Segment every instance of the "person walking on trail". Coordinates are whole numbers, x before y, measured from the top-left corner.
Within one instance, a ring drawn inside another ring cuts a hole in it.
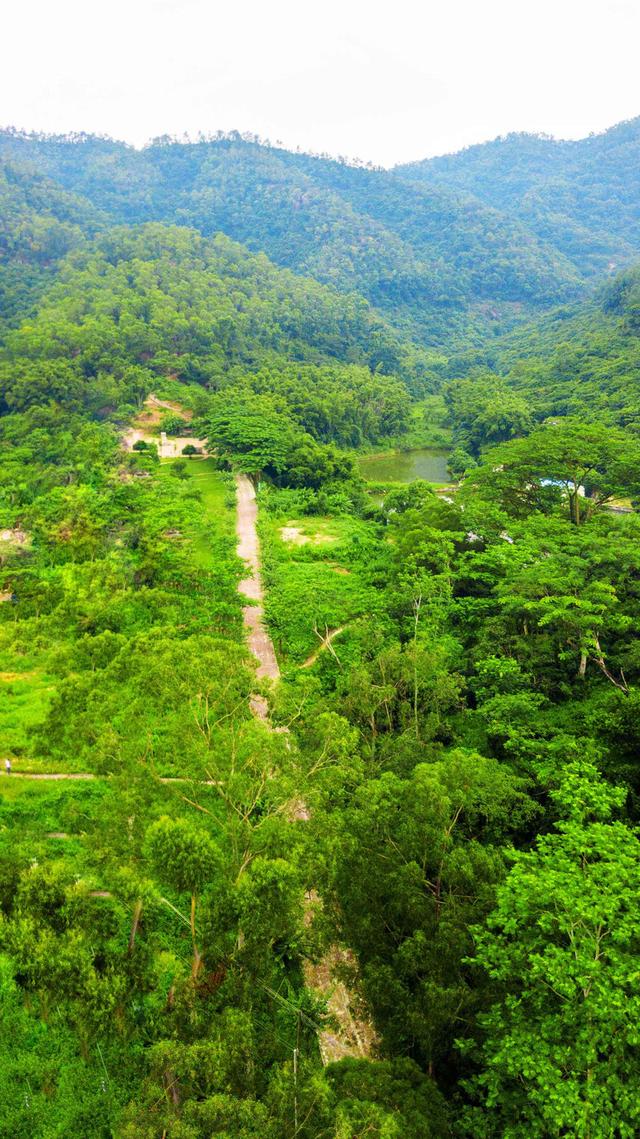
[[[6,775],[10,775],[12,770],[11,760],[7,757],[5,760],[5,769]]]

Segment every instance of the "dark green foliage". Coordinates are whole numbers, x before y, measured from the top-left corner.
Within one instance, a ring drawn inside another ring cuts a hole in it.
[[[302,431],[287,413],[278,410],[276,402],[269,396],[229,394],[225,393],[211,400],[211,411],[208,421],[208,437],[211,448],[233,468],[248,474],[257,480],[264,474],[278,485],[319,489],[322,484],[354,478],[353,461],[330,445],[319,444],[308,434]]]
[[[541,837],[535,850],[517,854],[485,930],[476,929],[475,963],[492,977],[496,1002],[481,1018],[484,1070],[471,1085],[486,1110],[469,1112],[469,1136],[545,1136],[565,1133],[583,1137],[632,1136],[639,1129],[637,999],[634,982],[640,932],[634,901],[640,882],[640,844],[637,833],[609,817],[615,800],[582,763],[556,794],[564,815],[556,833]]]
[[[409,1055],[431,1071],[437,1071],[446,1084],[452,1077],[451,1039],[456,1025],[467,1020],[476,998],[461,960],[471,948],[469,925],[486,913],[493,899],[493,886],[502,876],[502,856],[498,847],[522,822],[526,799],[509,771],[475,753],[460,750],[446,754],[439,763],[418,764],[406,780],[387,772],[378,779],[363,780],[350,805],[327,816],[318,814],[318,828],[329,831],[337,862],[327,891],[338,907],[338,920],[346,938],[358,954],[365,988],[388,1055]]]
[[[557,310],[536,324],[493,342],[481,352],[454,355],[443,370],[452,378],[451,392],[469,393],[479,381],[481,388],[495,386],[504,393],[507,384],[507,405],[514,399],[525,399],[530,413],[538,421],[554,416],[578,416],[584,419],[637,430],[640,423],[640,406],[634,377],[640,365],[640,326],[637,319],[637,269],[629,269],[601,290],[596,300],[573,308]]]
[[[56,267],[66,254],[83,243],[85,236],[94,234],[104,225],[104,219],[90,203],[67,191],[32,168],[0,161],[0,334],[4,332],[5,326],[14,324],[36,304],[53,279]]]

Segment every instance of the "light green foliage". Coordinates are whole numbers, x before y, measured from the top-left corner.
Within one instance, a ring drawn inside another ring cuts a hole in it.
[[[470,486],[479,488],[498,499],[505,508],[516,515],[533,510],[547,508],[562,494],[565,499],[570,519],[576,526],[588,519],[614,497],[625,492],[635,494],[640,491],[640,445],[634,437],[618,429],[606,427],[601,424],[586,424],[575,418],[567,418],[547,421],[527,437],[491,451],[485,455],[486,468],[471,476]]]
[[[637,1133],[639,1116],[637,1063],[638,1037],[637,956],[640,934],[634,899],[640,885],[640,843],[636,834],[618,821],[592,821],[607,814],[606,788],[603,803],[577,808],[574,782],[562,788],[562,802],[568,817],[556,833],[539,838],[535,851],[519,853],[498,896],[498,902],[485,930],[477,930],[474,962],[488,972],[499,997],[489,1013],[481,1015],[483,1070],[474,1085],[486,1108],[470,1123],[470,1135],[545,1136],[568,1134],[596,1139],[617,1135],[630,1137]],[[583,768],[578,788],[590,778]]]
[[[560,223],[529,201],[527,224],[389,173],[278,150],[233,135],[186,145],[160,140],[142,151],[97,138],[62,139],[1,133],[0,314],[0,760],[11,755],[15,773],[0,776],[0,1133],[22,1139],[72,1135],[126,1139],[427,1139],[456,1135],[620,1138],[637,1132],[639,714],[640,523],[627,504],[639,494],[638,270],[626,272],[586,305],[559,310],[509,336],[478,339],[571,294],[609,248],[602,235],[560,234]],[[249,473],[257,487],[265,615],[282,671],[278,685],[258,681],[244,640],[233,471]],[[449,443],[451,473],[462,485],[437,495],[426,481],[388,486],[381,502],[355,472],[354,454]],[[153,444],[129,452],[121,436],[149,422],[150,394],[191,415],[152,413],[167,429],[211,441],[213,455],[161,460]],[[317,1032],[324,1026],[337,1049],[345,1024],[374,1050],[322,1067]],[[624,213],[632,247],[633,212],[611,188],[613,230]],[[581,184],[567,219],[599,212]],[[305,957],[327,981],[322,995],[305,987]],[[25,780],[25,771],[89,774],[85,780]],[[333,968],[347,986],[333,995],[336,1019],[324,1019]],[[454,355],[408,343],[406,330]],[[633,125],[615,137],[632,148]]]
[[[269,587],[265,614],[277,649],[285,661],[300,664],[319,646],[330,631],[345,626],[348,640],[349,626],[360,618],[372,616],[379,606],[378,596],[371,586],[385,562],[385,552],[376,548],[370,530],[358,520],[347,516],[327,519],[314,514],[304,519],[293,519],[282,513],[275,522],[262,528],[266,540],[265,557],[266,580]],[[292,532],[293,540],[286,541],[287,530]],[[334,648],[342,651],[342,639]]]
[[[199,893],[205,885],[212,882],[219,860],[216,856],[216,850],[207,834],[202,828],[197,829],[189,824],[186,819],[172,820],[164,815],[151,827],[147,837],[150,858],[157,877],[171,884],[178,893]]]

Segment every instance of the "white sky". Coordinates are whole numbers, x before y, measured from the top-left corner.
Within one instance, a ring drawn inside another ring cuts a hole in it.
[[[107,133],[139,145],[154,135],[229,129],[250,130],[283,144],[389,164],[446,152],[514,130],[544,131],[562,137],[579,137],[640,113],[640,0],[385,0],[226,0],[3,0],[1,27],[4,40],[0,73],[0,124],[51,131],[82,130]]]

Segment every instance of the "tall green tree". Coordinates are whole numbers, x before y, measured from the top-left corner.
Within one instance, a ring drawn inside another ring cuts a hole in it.
[[[468,1135],[540,1139],[570,1135],[580,1139],[632,1138],[640,1126],[640,1053],[638,975],[640,932],[637,898],[640,887],[640,835],[610,815],[622,796],[608,790],[586,763],[571,764],[555,797],[565,816],[554,833],[540,837],[534,850],[514,854],[512,870],[498,890],[497,905],[484,928],[476,928],[474,963],[492,982],[495,1002],[489,1012],[478,1016],[483,1035],[479,1053],[482,1069],[470,1086],[482,1106],[468,1116]]]

